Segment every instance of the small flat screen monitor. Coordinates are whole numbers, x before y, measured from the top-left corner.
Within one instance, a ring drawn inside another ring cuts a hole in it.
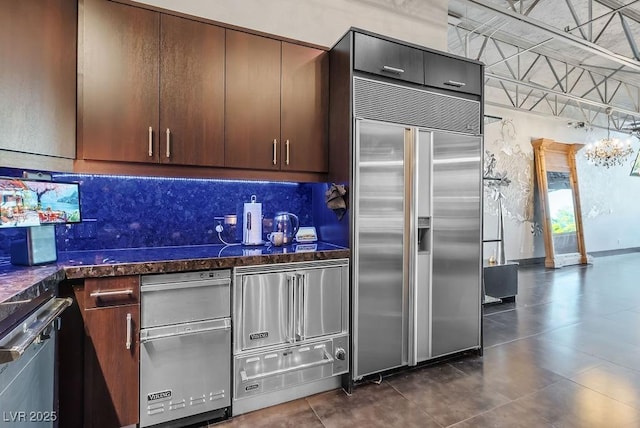
[[[0,228],[37,226],[55,224],[76,223],[81,221],[78,183],[69,183],[0,177]]]

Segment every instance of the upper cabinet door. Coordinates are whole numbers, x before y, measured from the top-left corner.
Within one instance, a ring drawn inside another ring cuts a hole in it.
[[[84,23],[80,30],[82,58],[79,68],[81,87],[81,99],[80,138],[83,158],[88,159],[139,162],[158,161],[158,79],[159,13],[104,0],[84,0]]]
[[[182,18],[162,14],[161,19],[160,56],[160,161],[164,163],[209,166],[222,166],[224,162],[224,72],[225,30],[219,27]]]
[[[288,170],[318,172],[326,172],[328,167],[328,75],[328,54],[324,51],[284,42],[282,42],[282,86],[281,147],[280,162],[282,170]]]
[[[419,84],[424,84],[424,75],[423,54],[422,50],[360,33],[355,33],[354,48],[354,69],[384,76],[390,78],[398,79]]]
[[[482,95],[483,83],[483,70],[480,64],[469,62],[459,59],[435,53],[424,52],[425,76],[425,85],[478,95]]]
[[[226,30],[226,77],[225,128],[226,137],[225,144],[225,166],[239,168],[264,169],[280,169],[280,92],[281,42],[271,39],[231,30]]]
[[[77,2],[73,0],[0,0],[0,130],[0,149],[70,158],[75,158],[76,103],[76,54]]]

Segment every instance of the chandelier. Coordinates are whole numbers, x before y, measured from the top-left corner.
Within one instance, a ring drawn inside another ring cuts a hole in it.
[[[630,142],[624,143],[618,139],[610,137],[610,118],[612,109],[609,106],[605,111],[607,115],[608,124],[607,125],[607,138],[604,138],[595,143],[588,144],[585,150],[585,156],[589,162],[597,166],[603,166],[607,168],[614,166],[619,166],[628,160],[633,151]]]

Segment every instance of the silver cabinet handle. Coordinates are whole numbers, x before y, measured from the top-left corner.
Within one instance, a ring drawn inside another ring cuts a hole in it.
[[[73,300],[70,298],[54,298],[43,305],[45,308],[31,325],[27,326],[20,325],[7,334],[11,335],[15,332],[19,332],[9,342],[0,347],[0,364],[14,361],[20,358],[31,344],[37,341],[41,334],[47,330],[51,325],[62,313],[67,307],[71,306]]]
[[[400,68],[393,67],[385,65],[382,67],[382,71],[384,71],[397,74],[401,74],[405,72],[405,70]]]
[[[290,144],[289,140],[286,140],[286,144],[285,142],[286,148],[286,159],[285,161],[286,165],[289,165],[290,154],[290,150],[289,148]]]
[[[230,324],[225,323],[224,325],[196,330],[185,331],[177,333],[161,334],[153,336],[151,335],[143,335],[144,329],[142,330],[141,335],[140,342],[143,344],[157,340],[164,339],[180,337],[197,334],[207,333],[211,332],[220,331],[230,330],[231,328]]]
[[[131,349],[132,339],[132,317],[131,313],[127,313],[126,320],[126,340],[125,347],[128,351],[129,350]]]
[[[148,156],[151,157],[153,156],[153,129],[150,125],[149,129],[148,134],[149,132],[148,145]]]
[[[295,321],[296,317],[295,310],[295,299],[294,290],[296,286],[296,276],[288,276],[287,280],[289,287],[288,313],[288,329],[289,331],[287,341],[292,344],[295,340]]]
[[[170,158],[171,154],[170,144],[170,135],[171,135],[169,127],[168,129],[167,127],[166,134],[167,143],[166,148],[166,157],[169,158]]]
[[[466,86],[466,83],[452,80],[448,80],[450,81],[444,82],[445,85],[457,87],[461,87]]]
[[[133,295],[133,290],[131,289],[124,289],[124,290],[102,291],[97,291],[90,293],[90,297],[99,299],[104,297],[125,296],[129,296]]]
[[[330,364],[334,362],[334,358],[332,357],[324,350],[323,353],[323,357],[321,360],[309,363],[302,364],[295,366],[287,368],[275,370],[268,372],[261,373],[253,376],[248,376],[245,370],[241,370],[240,374],[242,382],[245,383],[247,382],[287,373],[310,368],[327,364]]]
[[[277,141],[275,138],[273,141],[273,165],[276,165],[277,163]]]

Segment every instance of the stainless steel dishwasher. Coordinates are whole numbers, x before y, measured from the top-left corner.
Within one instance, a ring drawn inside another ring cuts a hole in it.
[[[141,277],[140,386],[140,427],[161,424],[165,426],[181,426],[228,415],[230,403],[231,328],[230,309],[230,284],[231,278],[229,269],[172,274],[149,275]]]

